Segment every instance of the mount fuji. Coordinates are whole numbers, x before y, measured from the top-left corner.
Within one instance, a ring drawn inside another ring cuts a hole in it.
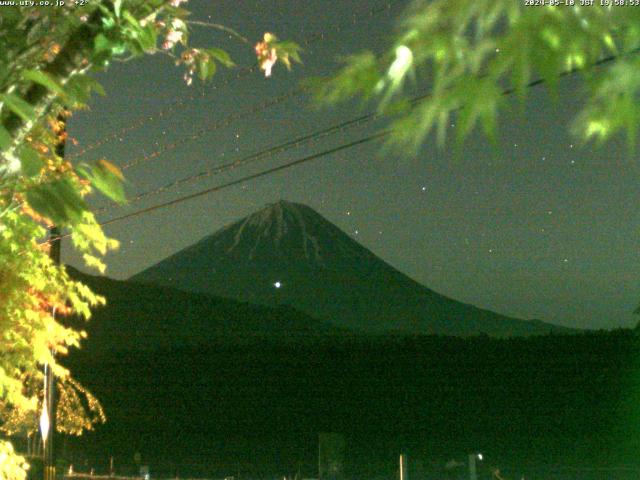
[[[130,278],[134,282],[174,288],[271,306],[285,305],[303,312],[312,317],[358,333],[377,334],[435,334],[465,336],[480,334],[502,337],[575,332],[570,329],[535,320],[520,320],[453,300],[418,283],[385,262],[311,208],[298,203],[279,201],[222,229]]]

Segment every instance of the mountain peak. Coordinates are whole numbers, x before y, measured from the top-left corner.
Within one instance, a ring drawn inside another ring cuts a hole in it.
[[[276,243],[290,231],[297,229],[303,232],[307,229],[305,227],[309,220],[315,222],[319,220],[326,221],[321,215],[311,208],[305,205],[283,200],[270,204],[261,210],[245,218],[243,225],[266,229],[269,230],[265,234],[273,234]],[[242,234],[242,227],[237,235]]]
[[[261,209],[248,216],[251,217],[280,214],[286,211],[293,212],[299,212],[304,211],[308,214],[309,213],[320,215],[310,207],[306,205],[282,199],[276,202],[268,203]]]
[[[510,318],[447,298],[414,281],[385,262],[310,207],[298,203],[280,200],[218,231],[133,277],[134,282],[152,283],[267,305],[286,304],[319,319],[330,321],[336,326],[368,332],[471,334],[483,332],[501,336],[543,333],[556,329],[552,326]]]
[[[298,203],[282,200],[267,205],[262,209],[224,228],[218,232],[201,240],[197,245],[201,245],[205,248],[223,248],[225,253],[241,263],[254,262],[261,263],[261,259],[275,259],[282,265],[289,265],[293,262],[300,268],[301,260],[310,268],[326,268],[331,264],[333,255],[339,253],[361,259],[364,254],[373,256],[310,206]]]

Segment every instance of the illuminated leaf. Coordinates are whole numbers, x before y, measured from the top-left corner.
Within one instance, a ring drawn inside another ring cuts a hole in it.
[[[63,88],[53,77],[46,73],[39,70],[28,70],[23,73],[23,78],[32,81],[41,85],[45,87],[54,93],[64,96],[65,92]]]
[[[40,159],[40,154],[30,147],[24,147],[20,150],[19,155],[20,159],[23,173],[28,177],[33,177],[39,174],[44,164],[41,158]]]
[[[122,4],[122,0],[114,0],[113,3],[113,7],[116,18],[119,18],[121,15]]]
[[[47,218],[51,219],[54,223],[62,225],[72,222],[77,222],[81,220],[83,212],[88,207],[80,196],[75,186],[67,179],[63,179],[40,185],[35,186],[27,191],[26,195],[28,203],[33,209]]]
[[[0,151],[4,150],[10,147],[12,142],[12,139],[9,133],[4,127],[0,125]]]
[[[145,27],[138,30],[139,34],[137,38],[139,44],[142,51],[152,51],[156,47],[157,41],[157,37],[156,30],[150,25]]]
[[[211,59],[200,57],[197,62],[198,68],[198,73],[201,80],[204,81],[210,78],[214,75],[216,71],[216,67],[215,62]]]
[[[94,79],[86,75],[78,75],[71,78],[71,79],[65,86],[65,88],[69,98],[74,102],[80,104],[85,104],[90,99],[92,91],[104,96],[106,93],[102,86]]]
[[[94,50],[98,53],[107,51],[107,53],[111,51],[112,42],[107,37],[107,36],[101,33],[96,36],[94,43]]]
[[[6,104],[8,108],[21,118],[26,121],[32,121],[35,117],[34,107],[20,97],[12,93],[8,93],[6,94],[0,94],[0,99]]]
[[[79,174],[90,181],[92,185],[105,195],[118,203],[126,203],[126,198],[123,183],[124,178],[119,168],[106,160],[102,159],[92,165],[83,164],[77,168]]]
[[[221,49],[217,48],[209,48],[203,50],[210,55],[214,59],[219,62],[226,67],[231,67],[235,66],[235,64],[227,52]]]

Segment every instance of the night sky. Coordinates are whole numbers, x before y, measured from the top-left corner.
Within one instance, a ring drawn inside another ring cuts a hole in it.
[[[430,138],[417,156],[381,152],[381,142],[368,143],[306,164],[106,227],[107,234],[122,241],[120,250],[108,256],[108,276],[124,279],[245,215],[280,199],[308,204],[390,264],[441,294],[504,314],[582,328],[630,327],[638,321],[632,313],[640,300],[640,250],[639,169],[622,138],[597,149],[580,147],[569,134],[569,124],[578,109],[582,85],[577,77],[568,76],[560,81],[560,103],[554,104],[543,87],[534,87],[524,111],[514,97],[501,117],[499,150],[492,147],[478,132],[467,141],[461,157],[454,157],[452,142],[441,151]],[[100,77],[108,96],[94,99],[90,110],[74,115],[69,132],[80,144],[68,147],[69,156],[143,119],[143,125],[75,158],[74,162],[105,157],[124,166],[179,140],[180,146],[125,170],[129,197],[348,119],[369,110],[357,103],[322,109],[314,108],[308,96],[298,95],[218,129],[213,125],[295,89],[304,78],[329,74],[336,69],[336,58],[368,48],[382,51],[406,2],[371,1],[227,0],[191,0],[187,5],[194,13],[193,19],[221,23],[234,28],[256,42],[266,30],[303,45],[303,65],[289,73],[279,64],[269,80],[256,71],[237,79],[239,70],[220,71],[209,84],[187,87],[170,57],[159,55],[116,65]],[[98,215],[100,221],[219,184],[366,136],[384,125],[378,122],[349,130],[236,170],[162,192],[124,208],[113,208]],[[219,31],[193,27],[192,46],[220,46],[228,50],[241,68],[256,63],[251,49]],[[81,262],[65,247],[64,260],[78,267]],[[202,129],[209,130],[191,141],[182,140]],[[91,203],[98,208],[109,203],[98,197]],[[166,114],[158,118],[159,110],[169,107]]]

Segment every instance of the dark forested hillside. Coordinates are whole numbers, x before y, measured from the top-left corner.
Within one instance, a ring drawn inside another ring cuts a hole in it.
[[[235,345],[261,338],[275,337],[282,341],[299,340],[309,336],[315,338],[327,335],[348,334],[346,330],[330,325],[286,306],[261,306],[203,294],[191,293],[171,288],[139,284],[83,274],[74,269],[68,267],[70,274],[88,285],[95,291],[108,299],[107,306],[94,309],[90,322],[77,324],[89,332],[88,339],[83,343],[88,351],[114,350],[123,351],[164,348],[171,349],[187,345],[207,345],[230,342]]]
[[[490,464],[501,465],[504,471],[554,465],[606,466],[637,461],[640,450],[640,369],[638,340],[630,330],[563,336],[544,336],[518,339],[460,338],[434,336],[337,339],[317,344],[306,342],[283,344],[273,340],[235,346],[230,344],[207,347],[186,346],[113,355],[103,349],[94,355],[90,348],[71,358],[76,373],[103,401],[110,421],[93,436],[92,447],[74,453],[100,460],[109,451],[124,463],[137,451],[158,470],[174,474],[176,469],[187,475],[233,474],[235,462],[241,462],[248,474],[294,474],[299,463],[305,476],[316,476],[317,434],[324,431],[341,432],[347,440],[347,472],[354,477],[364,474],[394,474],[396,455],[403,450],[436,471],[450,458],[462,458],[472,451],[483,451]]]

